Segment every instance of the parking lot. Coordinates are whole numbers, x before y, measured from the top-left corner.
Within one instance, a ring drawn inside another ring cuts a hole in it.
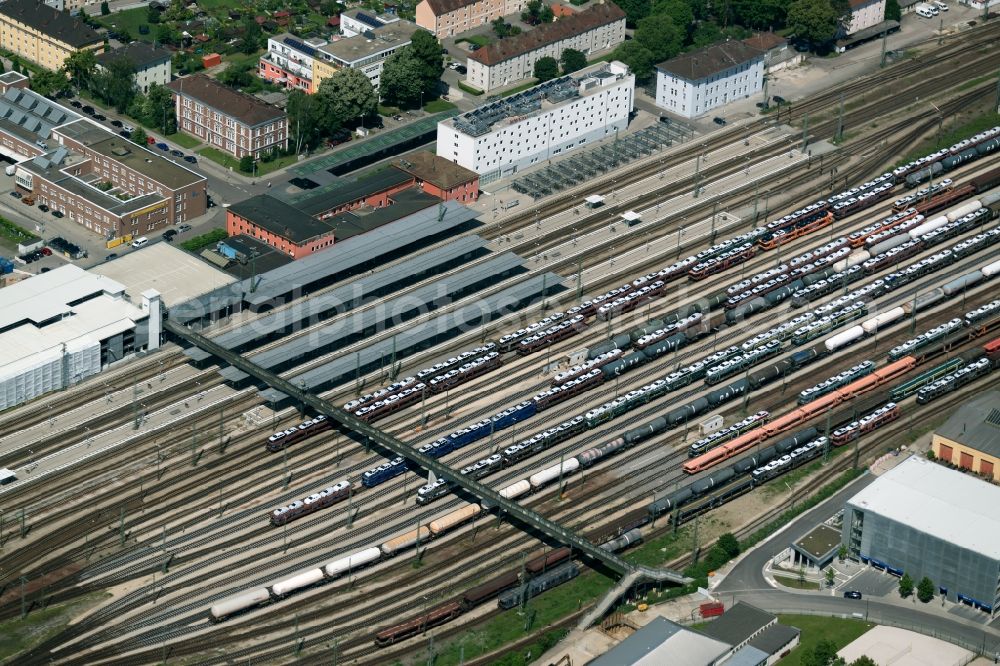
[[[872,569],[866,568],[848,582],[842,585],[838,591],[842,592],[850,590],[861,592],[863,596],[885,596],[898,589],[899,579],[889,574]]]

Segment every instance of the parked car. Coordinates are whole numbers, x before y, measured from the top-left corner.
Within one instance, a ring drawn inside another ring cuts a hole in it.
[[[844,598],[860,600],[862,596],[861,592],[857,591],[850,590],[844,592],[843,595]]]
[[[48,206],[44,204],[40,204],[37,209],[43,212],[47,212],[49,211],[49,207]]]
[[[174,149],[169,151],[171,155],[178,157],[183,157],[184,155],[182,151]]]
[[[43,267],[40,269],[40,273],[45,273],[50,271],[52,269],[48,267]]]
[[[81,111],[89,115],[93,115],[95,113],[95,109],[91,106],[89,105],[85,105],[81,107]]]
[[[147,139],[147,145],[151,146],[156,144],[157,142],[155,138],[156,137],[148,136]]]
[[[51,256],[52,252],[50,248],[46,246],[40,248],[41,253],[45,256]]]
[[[726,125],[726,120],[720,117],[713,117],[713,122],[718,125],[722,126]]]
[[[21,199],[22,194],[16,191],[12,191],[11,193],[10,191],[10,196]]]
[[[122,128],[126,131],[131,133],[135,131],[134,127],[128,124],[123,124]]]
[[[29,195],[22,198],[21,202],[27,205],[32,206],[34,205],[35,201],[34,197],[30,195]]]
[[[110,122],[110,124],[114,127],[118,128],[122,128],[123,127],[123,123],[119,120],[115,119]]]
[[[188,224],[182,224],[177,227],[177,231],[180,232],[185,232],[191,230],[191,226]]]
[[[118,132],[118,134],[124,138],[129,139],[131,139],[131,133],[127,131],[123,130]]]
[[[117,253],[110,253],[105,257],[104,261],[109,261],[114,259],[118,257]]]
[[[94,120],[101,121],[106,121],[108,119],[102,114],[98,113],[93,116]]]
[[[70,101],[70,105],[74,108],[80,109],[82,107],[82,103],[80,101],[76,100],[72,100]]]
[[[160,142],[162,143],[156,143],[155,146],[162,151],[168,151],[169,149],[168,145],[164,143]]]
[[[192,164],[196,164],[197,163],[197,159],[193,156],[189,155],[183,157],[184,161],[188,162]]]
[[[172,242],[173,238],[177,235],[177,231],[173,229],[169,229],[163,232],[162,237],[166,242]]]
[[[64,216],[64,215],[61,211],[57,210],[52,210],[51,213],[54,217],[59,218],[65,217]]]
[[[467,67],[463,65],[458,65],[460,66],[456,67],[456,72],[461,75],[465,75],[467,72]]]

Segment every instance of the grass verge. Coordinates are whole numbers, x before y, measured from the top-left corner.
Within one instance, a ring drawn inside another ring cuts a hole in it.
[[[227,230],[220,228],[215,228],[204,234],[193,237],[179,244],[182,248],[191,252],[198,252],[203,249],[211,246],[228,237]]]
[[[17,247],[19,243],[28,245],[41,239],[38,236],[18,225],[3,217],[0,217],[0,244],[8,248],[13,252],[17,252]]]
[[[459,81],[457,85],[462,91],[466,92],[475,96],[479,96],[483,95],[483,91],[476,88],[461,81]]]
[[[98,16],[94,17],[99,23],[112,31],[119,32],[127,31],[132,38],[140,41],[151,42],[155,40],[156,25],[149,25],[147,7],[143,6],[135,9],[130,9],[104,16]],[[139,25],[146,25],[150,27],[148,34],[140,34]]]
[[[814,581],[806,580],[800,581],[800,579],[774,575],[774,579],[782,585],[790,588],[804,590],[820,590],[820,584]]]
[[[926,140],[920,144],[898,162],[896,166],[902,165],[928,154],[955,144],[964,139],[1000,124],[1000,113],[988,112],[973,118],[965,123],[949,125],[947,131]]]
[[[191,149],[195,148],[198,146],[202,145],[202,141],[196,138],[181,132],[176,132],[170,135],[165,135],[166,139],[184,148]]]
[[[93,607],[109,596],[103,593],[94,593],[63,604],[59,604],[31,612],[24,620],[16,618],[0,622],[0,661],[5,661],[32,648],[60,631],[69,624],[70,620]]]
[[[803,663],[802,658],[805,653],[811,654],[818,643],[822,640],[829,640],[834,642],[839,650],[871,629],[875,625],[861,620],[822,616],[800,615],[779,615],[778,620],[780,624],[793,626],[801,630],[800,641],[799,645],[777,663],[781,666],[798,666]]]
[[[429,113],[438,113],[457,108],[456,105],[448,101],[439,99],[435,99],[424,105],[423,110]]]
[[[280,157],[270,162],[258,161],[255,172],[246,173],[240,170],[240,160],[213,147],[206,147],[197,151],[198,154],[214,161],[227,169],[231,169],[235,172],[248,176],[262,177],[279,169],[289,166],[297,162],[297,155],[289,155]]]

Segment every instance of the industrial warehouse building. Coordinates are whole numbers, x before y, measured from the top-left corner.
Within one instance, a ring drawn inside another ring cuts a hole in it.
[[[949,600],[975,607],[992,614],[1000,601],[1000,488],[969,475],[919,457],[911,457],[886,473],[845,503],[842,539],[852,557],[896,575],[907,573],[917,581],[926,575]]]
[[[765,52],[751,46],[745,42],[730,40],[681,55],[656,66],[656,105],[669,112],[685,118],[694,118],[739,99],[744,99],[760,91],[763,85]]]
[[[613,61],[582,69],[578,72],[543,83],[528,90],[487,104],[438,124],[436,148],[438,155],[480,174],[482,182],[488,182],[625,130],[634,104],[635,77],[624,63]]]
[[[932,436],[932,450],[938,459],[1000,482],[1000,391],[990,391],[961,406]]]
[[[64,389],[143,349],[155,349],[160,343],[160,296],[155,290],[146,290],[135,303],[126,296],[124,286],[109,278],[89,273],[74,265],[69,264],[0,289],[0,410],[20,404],[51,391]]]

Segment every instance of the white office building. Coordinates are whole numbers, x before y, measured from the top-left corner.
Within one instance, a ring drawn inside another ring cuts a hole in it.
[[[362,71],[369,79],[373,87],[377,90],[380,84],[380,78],[384,62],[387,58],[411,43],[412,35],[419,29],[416,24],[405,20],[398,20],[378,28],[372,28],[364,34],[333,41],[316,49],[317,70],[324,66],[334,69],[339,69],[348,67]]]
[[[521,93],[486,104],[474,110],[439,123],[437,134],[437,154],[481,175],[481,182],[487,182],[600,140],[625,129],[633,107],[635,77],[622,62],[612,61],[583,69],[573,74],[546,82]]]
[[[158,291],[149,290],[142,293],[142,302],[136,305],[127,298],[123,285],[109,278],[87,272],[71,263],[48,272],[37,275],[0,290],[0,410],[23,403],[45,393],[71,386],[141,349],[158,347],[160,335],[160,303]]]
[[[765,53],[743,42],[731,40],[688,53],[657,65],[656,98],[657,106],[673,114],[687,118],[695,118],[736,100],[747,98],[762,90]]]
[[[355,8],[340,13],[340,33],[346,37],[355,37],[369,31],[380,28],[400,20],[395,14],[378,14],[369,10]]]

